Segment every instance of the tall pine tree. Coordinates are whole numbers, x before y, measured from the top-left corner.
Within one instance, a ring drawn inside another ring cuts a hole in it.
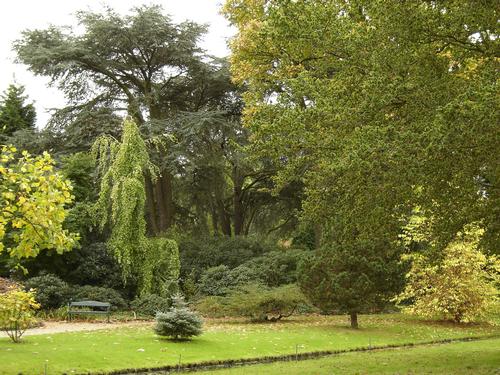
[[[20,85],[11,84],[3,94],[0,101],[0,139],[1,139],[7,136],[12,136],[14,132],[24,129],[35,129],[36,113],[33,103],[25,104],[27,98],[24,94],[24,86]]]

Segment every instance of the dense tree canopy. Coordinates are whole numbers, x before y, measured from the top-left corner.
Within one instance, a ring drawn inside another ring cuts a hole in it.
[[[256,144],[266,153],[280,159],[284,167],[282,177],[306,176],[308,197],[305,203],[306,214],[324,221],[333,216],[342,218],[342,227],[368,225],[371,231],[396,233],[397,222],[408,208],[417,203],[436,219],[435,235],[443,238],[444,242],[466,223],[481,220],[486,230],[486,238],[498,238],[498,146],[495,90],[498,44],[494,32],[498,16],[492,2],[430,2],[341,1],[311,2],[230,0],[224,8],[229,18],[240,30],[233,43],[232,71],[235,79],[248,85],[249,91],[245,94],[247,123],[255,130]]]
[[[322,224],[323,242],[339,252],[331,254],[325,270],[339,270],[349,257],[361,259],[371,253],[368,249],[374,244],[382,245],[376,255],[388,265],[399,247],[398,234],[414,208],[418,207],[431,217],[433,238],[444,247],[464,225],[477,221],[485,230],[483,248],[495,252],[499,236],[499,148],[496,88],[498,63],[498,39],[495,34],[498,15],[492,2],[445,2],[331,1],[317,2],[228,0],[224,9],[231,22],[238,27],[238,34],[232,42],[232,71],[234,79],[249,88],[245,95],[245,122],[254,130],[255,149],[281,163],[279,182],[301,179],[306,186],[303,219]],[[366,301],[375,292],[360,288],[359,292]],[[353,277],[359,273],[353,263],[347,268]],[[375,284],[378,277],[367,272],[368,283]],[[344,250],[349,248],[349,256],[339,258]]]
[[[84,32],[78,33],[69,29],[53,27],[43,30],[25,31],[22,38],[15,45],[19,60],[28,66],[34,73],[49,77],[66,95],[69,105],[55,113],[49,125],[49,137],[59,150],[72,151],[84,151],[100,133],[116,136],[121,130],[117,117],[127,113],[135,119],[145,140],[149,140],[148,152],[152,162],[162,171],[155,180],[146,179],[146,207],[148,232],[152,234],[163,233],[174,224],[216,234],[247,234],[258,215],[256,208],[264,204],[276,202],[260,189],[268,186],[272,169],[269,163],[249,166],[244,160],[245,154],[237,148],[247,143],[248,132],[241,129],[239,122],[241,107],[239,90],[231,83],[228,64],[225,60],[207,56],[198,46],[198,41],[206,30],[205,26],[189,22],[174,24],[159,6],[143,6],[132,10],[130,15],[122,16],[109,9],[105,13],[79,12],[76,17]],[[159,137],[170,140],[159,147],[156,141]],[[288,199],[276,200],[286,210]],[[281,219],[272,216],[271,223]]]
[[[34,129],[34,112],[20,88],[11,85],[0,105],[1,141],[29,151],[18,157],[10,146],[2,148],[0,240],[0,274],[10,274],[10,255],[21,258],[38,254],[36,260],[19,261],[34,276],[33,283],[64,285],[64,297],[73,287],[81,298],[131,300],[146,311],[168,305],[173,293],[182,290],[191,302],[199,298],[206,310],[223,315],[224,298],[236,296],[240,305],[259,297],[259,288],[269,294],[264,308],[281,317],[282,291],[291,291],[295,311],[297,286],[321,312],[349,314],[352,327],[358,326],[358,314],[392,309],[396,300],[418,315],[474,320],[497,292],[494,258],[500,239],[499,215],[500,141],[498,134],[498,9],[492,1],[354,1],[226,0],[223,12],[238,31],[231,42],[231,59],[210,56],[198,46],[208,27],[192,22],[174,23],[160,5],[140,6],[123,15],[107,7],[103,12],[83,11],[76,13],[77,27],[51,26],[41,30],[26,30],[14,45],[19,61],[36,74],[46,77],[67,96],[66,107],[56,110],[45,128]],[[458,241],[468,226],[482,234],[472,243]],[[57,255],[75,244],[78,231],[80,248],[67,254]],[[41,225],[43,239],[32,240]]]

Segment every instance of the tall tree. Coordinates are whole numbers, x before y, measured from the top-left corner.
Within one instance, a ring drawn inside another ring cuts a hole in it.
[[[66,95],[71,105],[54,117],[55,124],[67,121],[84,112],[109,108],[115,111],[127,111],[141,128],[145,123],[153,132],[170,133],[168,119],[177,111],[186,110],[186,106],[201,106],[209,100],[204,85],[199,84],[205,70],[214,68],[213,64],[204,62],[203,52],[196,44],[207,27],[190,22],[175,24],[164,14],[160,6],[134,8],[131,15],[121,16],[108,8],[104,14],[89,12],[77,12],[77,19],[84,32],[79,35],[67,29],[52,27],[45,30],[24,31],[22,39],[15,43],[19,60],[27,65],[35,74],[48,76]],[[173,222],[172,169],[165,160],[165,155],[160,153],[162,171],[159,179],[147,183],[148,199],[152,201],[150,219],[156,232],[165,231]]]
[[[28,129],[32,130],[35,128],[36,112],[33,103],[25,103],[28,97],[24,95],[24,86],[11,84],[3,94],[0,100],[0,139],[13,135],[13,133],[19,130]]]
[[[418,206],[434,219],[433,236],[444,245],[466,224],[477,220],[485,230],[483,246],[492,251],[499,235],[498,216],[500,165],[498,129],[496,90],[499,41],[495,34],[498,10],[491,1],[480,2],[416,1],[412,2],[350,1],[297,2],[286,0],[228,0],[225,6],[226,15],[239,30],[232,44],[232,71],[236,81],[246,84],[249,89],[245,94],[245,122],[254,130],[255,146],[260,152],[273,158],[282,166],[278,182],[302,179],[306,189],[303,218],[322,226],[322,242],[334,252],[332,270],[340,266],[338,254],[347,249],[359,257],[369,253],[363,243],[383,244],[377,256],[390,261],[399,250],[398,235],[402,225],[414,207]],[[378,274],[372,274],[374,283]]]
[[[500,177],[496,110],[498,102],[495,98],[498,62],[498,39],[494,34],[499,12],[492,1],[436,2],[418,1],[409,3],[376,1],[293,2],[286,0],[261,1],[231,0],[226,2],[225,12],[240,31],[232,43],[232,70],[236,81],[245,83],[249,89],[245,96],[245,121],[255,132],[256,146],[283,163],[283,181],[295,176],[304,176],[308,189],[307,212],[326,219],[336,212],[363,219],[368,212],[383,214],[387,218],[376,222],[392,222],[409,208],[417,204],[431,212],[436,221],[435,232],[446,243],[465,224],[477,220],[482,222],[492,243],[498,236],[498,181]],[[363,206],[350,208],[352,202]]]

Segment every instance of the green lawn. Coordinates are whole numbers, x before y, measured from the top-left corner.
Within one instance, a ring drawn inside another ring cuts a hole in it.
[[[252,374],[266,375],[277,374],[297,375],[310,374],[318,375],[347,374],[476,374],[500,374],[500,338],[485,340],[399,349],[359,353],[349,353],[312,360],[307,360],[295,362],[283,362],[266,365],[256,365],[224,370],[202,372],[196,373],[202,375],[229,375]]]
[[[22,344],[12,344],[6,339],[0,339],[0,373],[7,374],[36,374],[42,372],[44,365],[48,360],[49,374],[106,371],[127,368],[137,368],[152,367],[177,363],[180,355],[182,363],[222,359],[234,359],[294,353],[298,344],[301,351],[332,350],[374,345],[416,342],[458,337],[500,334],[500,328],[488,325],[460,325],[429,323],[395,314],[391,315],[365,316],[360,317],[361,330],[350,330],[344,316],[325,317],[321,316],[300,317],[290,321],[274,324],[251,324],[210,322],[207,326],[204,334],[190,342],[173,342],[156,337],[149,327],[124,328],[111,330],[68,333],[50,335],[26,336]]]

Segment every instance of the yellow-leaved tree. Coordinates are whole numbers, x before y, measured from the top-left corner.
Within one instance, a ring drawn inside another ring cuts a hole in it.
[[[19,259],[37,256],[40,251],[46,249],[52,249],[59,253],[72,249],[78,241],[78,234],[71,233],[63,228],[63,223],[67,214],[65,206],[71,203],[73,199],[71,183],[54,170],[54,162],[50,155],[46,152],[39,156],[32,156],[24,150],[19,157],[16,148],[12,146],[1,146],[0,161],[0,253],[6,251],[13,259]]]
[[[27,291],[17,288],[13,288],[5,293],[0,293],[0,329],[4,330],[12,341],[16,343],[20,342],[21,337],[24,333],[26,329],[33,325],[36,321],[34,314],[34,311],[41,307],[35,300],[35,294],[33,290]]]
[[[460,322],[471,322],[483,317],[489,310],[498,305],[498,300],[500,280],[500,260],[494,256],[487,256],[478,249],[478,243],[484,231],[476,228],[468,230],[458,234],[456,239],[449,244],[443,251],[443,257],[437,261],[421,254],[413,254],[403,257],[411,262],[411,268],[406,276],[407,282],[405,290],[396,298],[396,302],[408,313],[429,318],[438,318]]]

